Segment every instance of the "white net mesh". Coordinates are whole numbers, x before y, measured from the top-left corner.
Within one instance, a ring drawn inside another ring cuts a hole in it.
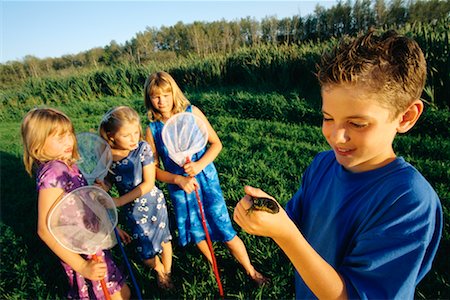
[[[169,157],[180,166],[183,166],[186,162],[186,158],[191,159],[193,154],[198,152],[205,147],[208,139],[208,134],[206,125],[200,118],[189,112],[185,112],[183,113],[179,113],[171,117],[165,124],[162,130],[162,139],[169,152]]]
[[[95,186],[87,186],[78,188],[64,196],[51,210],[48,217],[48,227],[50,232],[61,245],[70,251],[82,254],[94,254],[101,249],[108,249],[114,246],[117,242],[114,233],[114,228],[117,224],[117,213],[115,205],[111,197],[103,190]]]
[[[110,147],[106,141],[96,134],[88,132],[77,134],[78,149],[81,157],[77,164],[80,170],[90,185],[93,184],[96,178],[103,180],[107,174],[108,170],[112,163],[112,153]]]

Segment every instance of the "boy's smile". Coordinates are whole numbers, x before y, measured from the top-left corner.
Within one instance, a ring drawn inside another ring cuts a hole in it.
[[[400,117],[392,119],[390,110],[377,102],[373,95],[368,94],[359,86],[336,85],[322,89],[322,104],[323,120],[322,131],[327,141],[334,151],[337,160],[343,167],[352,172],[362,172],[381,167],[394,160],[396,156],[392,147],[392,143],[397,131],[399,124]]]

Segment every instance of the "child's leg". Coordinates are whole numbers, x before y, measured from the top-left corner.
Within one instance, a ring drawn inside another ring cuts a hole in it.
[[[165,273],[171,273],[172,261],[172,246],[171,241],[169,241],[165,243],[162,243],[162,246],[163,250],[161,254],[161,259]]]
[[[121,289],[122,290],[118,291],[112,295],[111,294],[111,299],[114,300],[126,300],[130,299],[131,295],[131,293],[130,289],[127,284],[124,284]]]
[[[159,274],[163,274],[164,272],[164,267],[161,262],[158,256],[155,256],[155,257],[145,260],[144,259],[144,264],[150,268],[154,270]]]
[[[155,258],[148,259],[144,261],[144,264],[151,268],[157,272],[157,278],[158,286],[163,289],[167,289],[168,290],[173,288],[173,284],[171,280],[170,272],[165,272],[165,267],[158,256],[153,257]],[[172,254],[170,254],[170,260],[169,264],[171,269],[171,260]],[[168,252],[171,252],[171,245],[169,242],[170,246]],[[162,255],[163,257],[165,251],[163,246],[163,251]],[[165,259],[168,260],[167,254],[166,252]]]
[[[246,249],[244,244],[240,238],[236,235],[233,239],[225,243],[230,250],[231,253],[238,261],[244,268],[249,276],[259,285],[261,285],[267,282],[269,280],[256,270],[251,263]]]
[[[206,257],[210,264],[212,264],[212,258],[211,253],[208,246],[206,241],[204,240],[200,241],[202,242],[197,243],[197,246],[204,256]]]

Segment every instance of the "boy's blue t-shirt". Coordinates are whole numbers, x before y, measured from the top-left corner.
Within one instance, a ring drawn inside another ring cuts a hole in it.
[[[344,169],[336,160],[333,151],[327,151],[318,154],[303,175],[301,187],[286,205],[286,211],[309,243],[344,279],[349,298],[374,299],[413,299],[416,286],[429,270],[437,250],[442,230],[442,210],[439,198],[431,186],[421,174],[401,157],[381,168],[361,173],[352,173]],[[316,298],[295,271],[296,297],[300,299]]]

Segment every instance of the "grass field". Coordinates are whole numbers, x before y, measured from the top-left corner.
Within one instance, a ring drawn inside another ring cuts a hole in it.
[[[192,102],[203,110],[221,138],[224,148],[215,162],[230,214],[238,200],[243,196],[243,185],[259,186],[276,197],[283,205],[297,189],[303,172],[316,153],[329,148],[320,132],[321,121],[317,103],[305,100],[295,92],[283,93],[278,92],[262,93],[243,90],[219,89],[186,93]],[[65,277],[57,259],[36,236],[36,196],[34,180],[25,173],[21,159],[20,118],[1,123],[0,132],[1,178],[1,264],[0,299],[62,299],[66,288]],[[419,286],[416,295],[417,299],[450,299],[450,263],[446,256],[450,249],[449,222],[450,195],[448,185],[450,181],[450,155],[449,112],[427,110],[422,120],[411,133],[398,137],[395,143],[397,154],[403,156],[420,170],[438,192],[444,208],[445,228],[439,251],[432,270]],[[227,299],[294,299],[293,269],[286,257],[270,239],[251,236],[243,232],[234,224],[247,247],[252,261],[257,268],[273,280],[270,286],[255,288],[241,267],[221,244],[215,244],[215,250]],[[178,247],[174,232],[174,247],[173,278],[177,289],[171,293],[162,292],[157,288],[155,274],[140,265],[131,245],[125,248],[132,262],[144,299],[209,299],[218,297],[214,276],[206,261],[194,246]],[[145,118],[142,98],[138,95],[127,98],[102,98],[95,101],[70,103],[59,107],[71,117],[78,132],[95,130],[104,112],[114,105],[131,105],[140,112],[145,126]],[[122,260],[117,246],[113,250],[118,262]],[[169,213],[173,216],[172,208],[169,204]],[[157,184],[164,190],[164,184]]]

